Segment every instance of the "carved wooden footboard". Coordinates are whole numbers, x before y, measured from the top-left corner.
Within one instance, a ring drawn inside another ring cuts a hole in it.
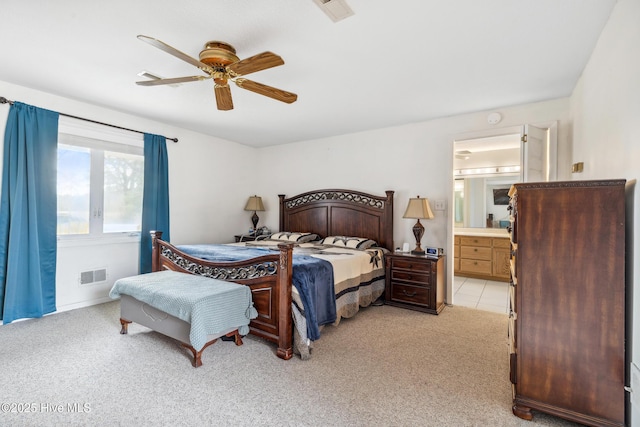
[[[254,306],[258,313],[258,317],[250,322],[250,333],[277,344],[277,356],[286,360],[292,357],[293,324],[291,307],[292,265],[292,254],[293,244],[278,244],[279,252],[272,255],[263,256],[242,261],[226,262],[213,262],[193,257],[181,251],[169,243],[161,240],[162,231],[152,231],[152,271],[171,270],[245,284],[251,288]]]

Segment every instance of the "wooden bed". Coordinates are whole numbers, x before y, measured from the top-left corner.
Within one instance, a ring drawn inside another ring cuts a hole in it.
[[[162,239],[162,233],[156,230],[152,235],[152,271],[171,270],[231,281],[247,285],[251,288],[254,306],[258,312],[258,317],[250,322],[250,333],[277,344],[277,357],[287,360],[293,356],[292,276],[293,243],[281,243],[274,254],[242,261],[226,262],[211,262],[188,255]],[[334,236],[351,236],[366,237],[375,241],[383,248],[393,251],[393,191],[386,191],[386,196],[378,196],[352,190],[328,189],[307,192],[288,198],[280,194],[280,214],[279,223],[280,231],[315,233],[321,237]]]

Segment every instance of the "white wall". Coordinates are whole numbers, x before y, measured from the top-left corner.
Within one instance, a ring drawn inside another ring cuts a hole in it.
[[[235,143],[149,120],[0,81],[0,95],[10,99],[52,110],[142,131],[180,138],[178,144],[168,141],[171,232],[171,240],[175,243],[231,242],[234,233],[248,228],[250,224],[249,214],[243,210],[248,196],[256,191],[253,185],[253,177],[245,171],[251,170],[254,149]],[[108,300],[108,292],[116,279],[138,273],[138,242],[120,242],[104,244],[93,241],[86,245],[64,242],[58,245],[56,298],[58,311],[74,308]],[[93,285],[79,285],[79,272],[107,267],[108,281]],[[4,135],[9,106],[0,104],[0,135]],[[2,170],[3,136],[0,141],[0,177]],[[246,168],[240,171],[235,165],[241,161]]]
[[[448,255],[453,253],[452,233],[453,179],[453,140],[465,133],[511,127],[516,125],[558,122],[558,164],[569,170],[571,148],[568,141],[569,98],[496,109],[504,116],[500,125],[489,125],[486,119],[488,111],[316,140],[256,149],[149,120],[6,83],[0,82],[0,94],[5,97],[57,111],[132,128],[179,138],[179,144],[168,143],[171,199],[171,235],[173,243],[225,242],[249,227],[249,215],[242,210],[249,193],[263,196],[266,211],[260,214],[262,224],[278,229],[278,194],[292,195],[309,190],[323,188],[348,188],[382,195],[386,189],[395,191],[394,233],[396,247],[405,242],[416,243],[411,230],[413,222],[402,218],[408,199],[417,195],[434,200],[445,200],[446,211],[435,211],[436,219],[424,221],[425,235],[423,245],[443,247]],[[116,278],[136,272],[135,248],[115,244],[106,256],[91,248],[76,254],[77,249],[60,248],[58,273],[59,307],[83,304],[106,292]],[[112,271],[108,282],[95,288],[80,288],[76,281],[79,271],[104,267]],[[447,302],[452,302],[452,263],[448,261]],[[5,111],[0,120],[0,131],[4,129],[8,106],[3,106]],[[123,253],[128,253],[126,267],[119,261]],[[255,169],[246,163],[255,161]],[[235,166],[242,160],[241,170]]]
[[[632,306],[632,313],[628,313],[632,327],[631,352],[631,359],[635,365],[640,366],[640,339],[636,338],[640,329],[640,317],[637,313],[640,306],[640,259],[635,254],[640,246],[640,233],[637,228],[640,223],[640,192],[636,181],[640,175],[640,143],[638,139],[638,125],[640,121],[640,28],[640,0],[618,0],[583,73],[571,97],[571,108],[573,124],[573,162],[584,162],[584,173],[573,175],[573,179],[625,178],[635,185],[629,187],[627,202],[627,272],[629,295]],[[640,408],[632,405],[631,425],[640,425]],[[635,389],[634,394],[636,400],[640,400],[640,390]]]
[[[432,208],[435,200],[446,200],[446,211],[434,211],[435,219],[423,222],[425,233],[422,242],[423,246],[436,246],[445,248],[445,254],[453,254],[452,232],[453,182],[453,139],[464,133],[520,125],[558,121],[558,163],[563,171],[569,171],[571,148],[568,141],[569,121],[569,98],[497,109],[503,116],[502,123],[492,126],[487,123],[487,112],[480,112],[424,122],[309,141],[263,148],[259,150],[257,170],[260,177],[259,190],[269,207],[262,217],[269,226],[278,229],[278,192],[290,196],[309,190],[325,188],[348,188],[383,195],[385,190],[395,190],[394,215],[394,247],[402,246],[402,242],[416,243],[411,230],[415,221],[402,219],[409,198],[418,195],[429,198]],[[452,302],[452,262],[447,259],[448,281],[447,302]]]

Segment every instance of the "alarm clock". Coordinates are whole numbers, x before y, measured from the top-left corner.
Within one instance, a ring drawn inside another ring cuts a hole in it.
[[[436,258],[440,256],[444,255],[444,253],[443,248],[427,247],[425,249],[425,254],[426,256]]]

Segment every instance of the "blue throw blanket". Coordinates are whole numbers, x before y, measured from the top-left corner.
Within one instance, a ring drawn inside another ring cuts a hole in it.
[[[330,262],[317,258],[305,255],[299,255],[293,254],[293,285],[297,289],[304,307],[305,317],[307,321],[307,337],[312,340],[317,340],[320,336],[319,326],[326,324],[334,323],[336,319],[336,311],[333,269]],[[202,259],[219,262],[244,260],[261,256],[274,254],[274,249],[258,247],[250,248],[237,246],[209,244],[205,245],[185,245],[177,246],[178,249],[192,256]]]

